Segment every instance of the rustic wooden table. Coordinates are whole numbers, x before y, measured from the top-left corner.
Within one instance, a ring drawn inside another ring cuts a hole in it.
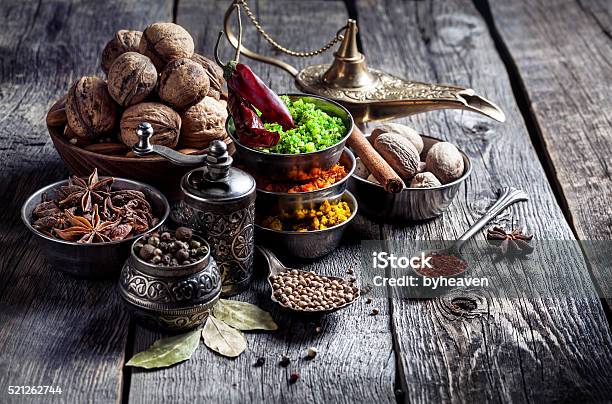
[[[454,308],[446,299],[417,300],[387,299],[375,302],[381,314],[371,317],[364,298],[348,309],[321,319],[322,333],[316,333],[313,324],[285,315],[269,302],[261,279],[242,297],[270,310],[284,331],[249,335],[249,351],[232,361],[201,347],[189,363],[153,372],[123,367],[127,357],[145,348],[160,336],[131,323],[119,303],[112,283],[77,280],[51,269],[31,243],[32,237],[21,223],[19,209],[27,194],[68,175],[45,130],[45,110],[81,75],[100,74],[99,53],[113,32],[123,28],[142,29],[154,20],[176,21],[193,33],[198,51],[210,55],[227,3],[213,0],[173,0],[41,1],[3,0],[0,6],[0,151],[1,244],[0,321],[0,402],[50,401],[75,402],[295,402],[578,401],[608,401],[612,400],[612,339],[606,315],[609,302],[596,297],[595,284],[608,289],[612,280],[600,265],[580,266],[573,273],[576,297],[519,299],[466,295],[474,304]],[[434,221],[408,226],[390,226],[363,220],[338,250],[308,266],[322,272],[340,274],[359,263],[359,239],[453,239],[478,218],[492,202],[499,186],[512,185],[527,190],[532,200],[511,207],[509,219],[528,226],[540,239],[572,240],[611,239],[612,100],[609,95],[612,78],[612,14],[607,0],[456,0],[390,1],[364,0],[331,1],[253,0],[251,6],[270,32],[290,48],[317,48],[352,16],[362,29],[361,45],[373,66],[416,80],[455,83],[473,88],[502,106],[508,121],[503,125],[473,114],[451,110],[424,114],[405,121],[433,136],[451,140],[469,153],[475,171],[447,213]],[[281,70],[253,62],[254,69],[277,91],[293,90],[293,80]],[[8,396],[7,385],[60,385],[62,396]],[[542,273],[516,273],[513,288],[545,283],[556,274],[553,266]],[[249,25],[245,41],[260,52],[272,52]],[[311,344],[323,352],[314,362],[297,360]],[[285,368],[275,365],[281,355],[293,357],[295,365]],[[296,369],[303,375],[299,383],[287,384],[288,375]],[[259,356],[269,358],[264,367],[252,367]],[[313,62],[326,62],[331,55],[318,56]],[[586,250],[585,261],[590,264],[592,253]]]

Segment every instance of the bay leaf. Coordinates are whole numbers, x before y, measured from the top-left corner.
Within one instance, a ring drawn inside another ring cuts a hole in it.
[[[228,325],[222,321],[210,315],[202,331],[202,337],[206,346],[224,356],[231,357],[238,357],[247,347],[247,342],[242,332]]]
[[[245,331],[252,330],[277,330],[278,326],[274,321],[272,317],[269,313],[250,303],[239,301],[220,299],[214,307],[213,311],[213,315],[227,324],[239,330]]]
[[[141,367],[146,369],[167,367],[191,358],[192,355],[199,345],[200,329],[197,329],[188,333],[164,338],[157,340],[146,350],[135,355],[127,362],[127,366]]]

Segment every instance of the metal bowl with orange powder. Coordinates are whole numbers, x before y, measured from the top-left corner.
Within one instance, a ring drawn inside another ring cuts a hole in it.
[[[356,162],[354,155],[348,148],[344,148],[339,163],[326,170],[322,170],[319,176],[302,183],[281,183],[269,181],[265,178],[256,178],[257,186],[257,196],[256,203],[257,215],[265,215],[269,212],[275,212],[283,210],[311,209],[323,199],[332,200],[339,199],[347,188],[348,180],[355,170]]]

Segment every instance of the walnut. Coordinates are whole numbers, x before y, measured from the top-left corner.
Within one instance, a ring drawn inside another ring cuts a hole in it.
[[[396,172],[405,182],[414,176],[418,169],[420,159],[418,151],[412,143],[406,138],[396,133],[385,133],[379,135],[374,142],[374,147],[380,154],[383,158]]]
[[[428,188],[440,186],[442,185],[439,180],[435,176],[435,175],[430,172],[424,172],[420,173],[417,173],[413,178],[410,184],[410,188]]]
[[[158,93],[160,97],[164,102],[178,110],[182,110],[190,107],[198,103],[205,97],[208,92],[210,84],[207,73],[201,65],[187,58],[181,58],[168,63],[162,72],[160,78]]]
[[[126,52],[119,56],[112,65],[108,73],[108,88],[110,94],[116,102],[125,107],[144,101],[155,88],[157,83],[157,72],[153,64],[148,57],[135,52]]]
[[[68,93],[66,104],[66,111],[68,124],[75,134],[81,137],[98,138],[105,134],[111,133],[115,128],[118,112],[118,108],[108,91],[106,81],[96,77],[87,76],[81,78],[74,83]]]
[[[181,124],[181,119],[178,113],[165,105],[160,103],[147,102],[134,105],[125,110],[121,119],[120,126],[120,140],[126,145],[130,147],[137,143],[138,139],[136,132],[138,125],[143,122],[147,122],[151,124],[154,132],[150,143],[162,145],[174,148],[178,143]]]
[[[190,59],[201,65],[205,70],[209,78],[210,86],[207,96],[211,97],[217,100],[219,100],[223,91],[223,87],[225,83],[225,80],[223,74],[223,69],[213,61],[199,54],[195,53]]]
[[[65,107],[67,97],[68,96],[64,95],[52,105],[46,116],[46,122],[47,126],[52,127],[64,127],[67,123],[67,119]]]
[[[206,148],[211,141],[216,139],[223,140],[227,135],[225,131],[225,122],[228,115],[227,111],[221,103],[210,97],[205,97],[202,101],[186,110],[181,114],[182,124],[180,142],[182,146],[192,148]]]
[[[194,52],[194,41],[190,34],[182,27],[173,23],[165,23],[162,22],[149,25],[143,32],[139,45],[139,52],[150,58],[159,72],[172,60],[182,58],[190,58]]]
[[[453,144],[446,142],[437,142],[428,151],[426,158],[427,171],[432,173],[444,184],[451,182],[461,177],[464,171],[464,161],[462,155]]]
[[[371,132],[369,139],[372,144],[380,134],[389,133],[395,133],[408,139],[415,147],[420,154],[423,149],[424,145],[423,140],[418,132],[411,128],[405,125],[394,123],[389,122],[378,126]]]
[[[113,39],[107,43],[102,53],[101,64],[102,69],[107,75],[113,62],[122,54],[126,52],[139,52],[139,44],[141,39],[142,33],[141,31],[120,30],[115,35]]]

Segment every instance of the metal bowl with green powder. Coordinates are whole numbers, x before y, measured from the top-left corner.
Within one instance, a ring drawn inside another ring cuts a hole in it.
[[[279,123],[265,123],[266,129],[280,133],[280,140],[275,146],[268,148],[259,148],[261,151],[280,154],[296,154],[313,152],[325,149],[336,144],[345,136],[347,131],[344,122],[340,117],[332,115],[317,107],[317,104],[310,102],[306,99],[300,98],[293,100],[286,96],[280,96],[281,100],[286,104],[293,118],[296,127],[285,132]]]
[[[352,131],[354,123],[351,115],[343,106],[331,100],[318,96],[303,94],[288,94],[281,97],[287,104],[294,119],[296,127],[288,131],[283,131],[280,125],[266,123],[269,130],[277,130],[281,135],[279,143],[272,148],[252,148],[242,145],[237,138],[233,121],[230,116],[227,121],[226,126],[228,134],[236,146],[237,160],[247,171],[259,175],[265,175],[268,179],[276,181],[305,181],[315,177],[323,170],[329,169],[339,161],[346,142]]]

